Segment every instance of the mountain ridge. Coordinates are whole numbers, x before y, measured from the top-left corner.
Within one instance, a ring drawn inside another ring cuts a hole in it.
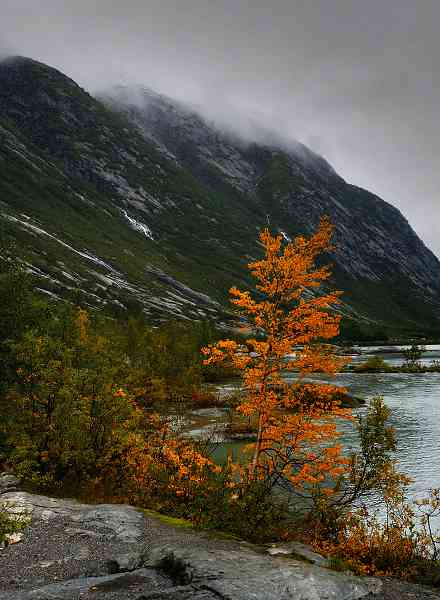
[[[64,298],[75,285],[88,294],[91,305],[140,305],[150,319],[179,318],[224,318],[228,288],[233,284],[251,285],[245,264],[258,255],[257,231],[268,224],[287,238],[314,230],[321,215],[328,214],[335,225],[335,249],[329,257],[334,264],[335,284],[346,292],[346,312],[357,318],[413,327],[440,327],[440,262],[422,242],[398,210],[368,191],[346,183],[323,158],[299,144],[293,151],[242,141],[220,131],[183,105],[148,89],[148,102],[134,104],[113,92],[95,99],[59,71],[30,59],[18,57],[0,62],[0,198],[3,225],[9,224],[6,236],[18,242],[22,259],[33,266],[48,291]]]

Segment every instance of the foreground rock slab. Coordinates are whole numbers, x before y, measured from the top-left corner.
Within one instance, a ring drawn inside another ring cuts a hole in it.
[[[16,491],[7,491],[13,487],[8,485],[0,496],[0,501],[12,504],[17,511],[26,511],[33,517],[19,544],[9,546],[0,552],[0,600],[138,600],[356,600],[361,597],[382,600],[382,581],[371,578],[358,578],[281,556],[270,556],[264,550],[246,543],[219,539],[184,528],[174,527],[155,517],[126,505],[89,505]]]

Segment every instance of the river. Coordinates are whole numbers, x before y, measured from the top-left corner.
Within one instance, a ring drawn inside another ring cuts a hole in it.
[[[368,400],[376,396],[382,396],[391,411],[390,424],[395,428],[397,443],[397,451],[395,455],[400,470],[412,478],[413,482],[409,489],[410,497],[421,497],[431,488],[440,486],[440,373],[407,374],[403,373],[349,373],[340,374],[331,380],[337,384],[346,388],[351,395],[363,397]],[[224,423],[226,419],[225,411],[221,409],[208,409],[192,412],[193,424],[192,433],[196,435],[214,429],[215,425]],[[404,360],[402,354],[393,349],[386,349],[372,346],[355,349],[362,354],[352,356],[353,364],[364,361],[371,355],[377,354],[393,365],[400,365]],[[342,442],[346,445],[354,448],[356,444],[356,436],[352,426],[346,424],[343,428]],[[428,364],[435,360],[440,360],[440,345],[430,345],[423,357],[422,362]],[[242,444],[222,443],[217,450],[217,457],[223,457],[229,451],[238,449]],[[229,393],[237,384],[232,382],[219,387],[220,393]],[[312,381],[329,381],[325,376],[315,376]],[[368,408],[364,407],[354,410],[354,414],[363,414]],[[286,378],[294,379],[295,375],[290,375]],[[440,519],[435,525],[440,526]]]

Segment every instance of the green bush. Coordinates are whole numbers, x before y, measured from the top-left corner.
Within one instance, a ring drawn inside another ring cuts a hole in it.
[[[94,477],[112,441],[114,432],[128,426],[134,413],[133,403],[144,410],[160,409],[169,413],[186,403],[208,398],[202,388],[204,380],[219,377],[220,373],[203,366],[199,349],[219,337],[213,325],[201,322],[193,323],[172,322],[153,328],[139,315],[126,315],[117,320],[104,313],[86,311],[68,304],[50,301],[33,292],[31,279],[18,264],[0,259],[0,364],[2,375],[0,386],[0,464],[8,465],[25,478],[42,484],[65,483],[69,480],[81,483]],[[124,390],[125,397],[116,397],[115,392]]]
[[[382,357],[378,356],[371,356],[367,361],[359,365],[354,366],[354,371],[363,373],[370,372],[386,372],[390,370],[390,366]]]
[[[403,352],[406,362],[408,366],[413,367],[420,366],[420,359],[422,358],[423,354],[427,349],[423,346],[419,346],[414,344],[408,349]]]
[[[59,338],[27,332],[20,341],[12,345],[17,366],[15,382],[11,385],[1,400],[3,433],[6,440],[5,461],[20,477],[43,484],[73,480],[79,483],[96,475],[100,461],[112,442],[115,429],[123,426],[132,413],[132,406],[119,394],[122,365],[116,359],[109,341],[99,336],[87,333],[86,313],[79,311],[78,320],[64,341]]]

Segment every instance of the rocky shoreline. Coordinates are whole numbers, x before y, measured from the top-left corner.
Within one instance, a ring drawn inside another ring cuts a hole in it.
[[[29,512],[31,521],[19,542],[7,546],[0,551],[0,600],[276,600],[356,600],[360,598],[380,600],[415,600],[440,598],[435,591],[395,581],[356,577],[317,566],[322,558],[295,547],[295,558],[302,554],[305,560],[295,560],[289,548],[277,547],[265,548],[203,532],[197,532],[183,523],[125,505],[88,505],[69,500],[51,498],[20,491],[17,480],[10,476],[0,476],[0,501],[13,505],[14,510]]]

